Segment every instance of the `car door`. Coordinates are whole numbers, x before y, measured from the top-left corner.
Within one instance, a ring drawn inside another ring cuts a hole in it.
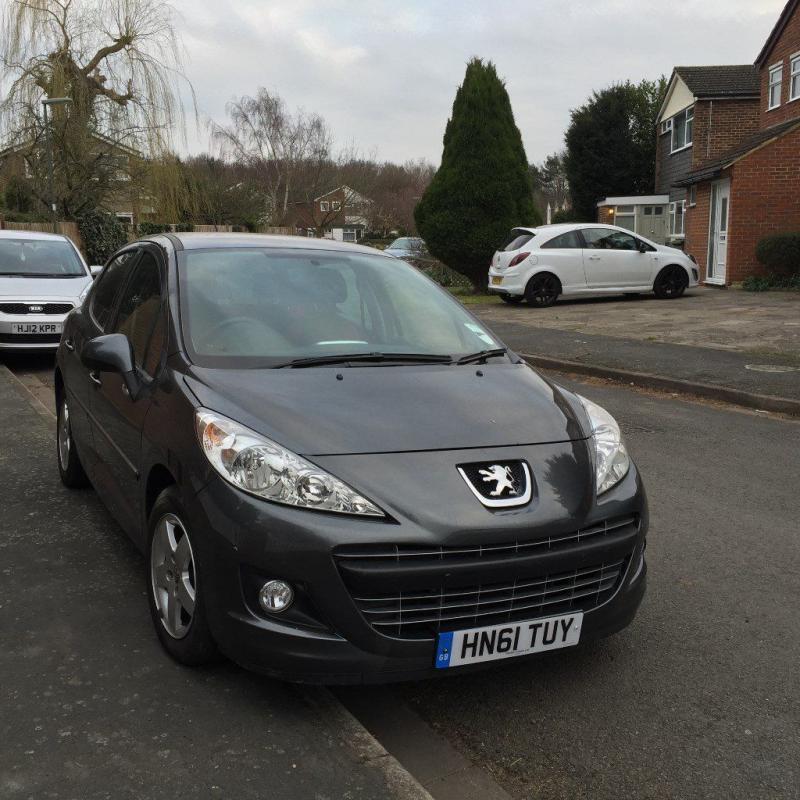
[[[651,275],[653,267],[652,248],[644,243],[648,252],[641,252],[639,244],[641,240],[629,233],[611,228],[590,228],[582,230],[585,243],[583,257],[588,289],[598,290],[636,287],[640,288],[651,283]]]
[[[89,340],[104,332],[103,327],[108,323],[120,292],[128,277],[135,253],[129,251],[118,255],[111,260],[96,280],[82,306],[70,315],[62,340],[63,347],[60,362],[70,414],[70,426],[84,467],[93,478],[96,450],[93,437],[93,427],[90,421],[90,403],[94,385],[87,369],[81,362],[81,355],[84,347]]]
[[[540,245],[541,254],[538,258],[539,265],[543,268],[553,272],[560,280],[565,294],[586,289],[586,279],[583,258],[583,241],[578,230],[566,232],[554,237]]]
[[[136,397],[132,398],[120,374],[107,372],[93,376],[94,384],[91,407],[98,460],[105,474],[106,490],[116,505],[117,516],[128,531],[135,534],[139,520],[141,436],[145,418],[151,405],[152,390],[163,361],[166,349],[165,264],[160,250],[154,245],[142,245],[126,285],[121,290],[115,313],[107,333],[123,333],[131,343],[136,371],[142,386]]]

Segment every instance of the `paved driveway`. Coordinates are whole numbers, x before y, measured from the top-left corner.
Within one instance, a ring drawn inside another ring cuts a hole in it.
[[[683,298],[673,301],[661,301],[650,295],[633,298],[608,297],[576,300],[572,299],[561,300],[552,308],[536,309],[526,305],[515,306],[499,303],[470,305],[470,310],[477,313],[491,325],[496,322],[511,322],[535,327],[565,330],[623,338],[654,341],[764,354],[779,354],[800,363],[800,292],[778,292],[754,293],[733,289],[721,290],[701,287],[689,291]]]

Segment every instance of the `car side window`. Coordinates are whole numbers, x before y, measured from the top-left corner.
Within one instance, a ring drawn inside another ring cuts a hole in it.
[[[623,232],[606,229],[584,229],[583,234],[587,248],[592,249],[622,250],[631,251],[638,250],[636,237]]]
[[[136,366],[152,377],[157,370],[165,343],[166,323],[162,300],[162,273],[157,258],[150,252],[145,250],[136,265],[132,276],[123,290],[113,331],[125,334],[132,344]]]
[[[112,315],[117,297],[129,274],[130,269],[137,253],[132,250],[120,254],[109,263],[98,278],[92,292],[90,310],[91,315],[98,327],[105,332]]]
[[[540,245],[542,249],[579,249],[583,247],[582,241],[577,231],[568,231]]]

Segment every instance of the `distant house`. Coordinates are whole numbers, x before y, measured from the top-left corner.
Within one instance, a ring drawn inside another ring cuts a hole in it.
[[[366,215],[371,204],[370,200],[344,184],[309,201],[295,203],[284,224],[294,229],[296,234],[312,237],[322,237],[342,241],[358,242],[363,237],[368,225],[368,219]]]
[[[140,172],[145,161],[144,156],[138,151],[128,146],[96,134],[92,140],[96,145],[91,156],[98,161],[102,158],[110,175],[110,184],[102,203],[103,208],[124,222],[137,223],[153,214],[152,200],[143,193],[140,180],[131,179]],[[30,164],[41,152],[33,141],[18,143],[0,150],[0,196],[4,191],[9,180],[14,176],[29,180],[34,177]]]
[[[757,241],[767,234],[800,229],[800,0],[789,0],[753,64],[729,66],[676,67],[670,80],[667,95],[658,118],[658,144],[656,168],[656,191],[670,195],[668,242],[678,244],[697,259],[704,282],[723,286],[763,271],[754,254]]]

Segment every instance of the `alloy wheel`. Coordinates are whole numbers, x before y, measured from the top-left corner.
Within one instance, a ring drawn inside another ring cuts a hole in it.
[[[194,614],[196,598],[196,572],[192,546],[185,528],[179,518],[173,514],[166,514],[158,521],[152,540],[150,556],[151,584],[156,608],[162,624],[169,635],[176,639],[184,638],[189,630]]]
[[[534,277],[530,285],[527,295],[528,302],[536,306],[543,307],[549,306],[556,302],[559,294],[559,286],[558,281],[554,276],[545,274]]]
[[[666,298],[671,298],[680,296],[684,292],[687,282],[684,271],[679,267],[675,266],[668,269],[661,277],[659,281],[660,294]]]
[[[69,467],[69,461],[71,446],[71,434],[69,418],[69,409],[66,399],[64,399],[61,406],[61,411],[58,426],[58,450],[59,458],[62,470],[66,471]]]

